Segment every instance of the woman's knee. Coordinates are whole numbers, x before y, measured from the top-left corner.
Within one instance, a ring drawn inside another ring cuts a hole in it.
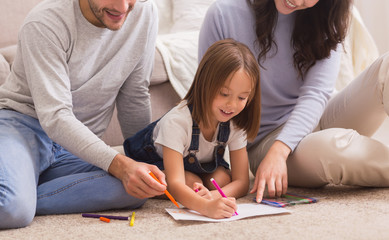
[[[339,163],[339,159],[342,154],[342,150],[349,144],[356,131],[344,129],[332,128],[312,133],[303,138],[293,153],[289,158],[287,162],[288,166],[288,170],[289,184],[294,186],[309,187],[321,187],[331,182],[331,176],[329,176],[328,166],[332,164],[332,162]]]
[[[382,163],[388,158],[389,154],[388,148],[381,143],[368,137],[361,135],[353,129],[332,128],[310,134],[303,139],[300,143],[292,157],[291,161],[288,160],[288,170],[292,176],[301,186],[301,180],[311,181],[311,185],[317,185],[329,183],[340,184],[353,184],[357,172],[362,172],[370,168],[377,162]]]
[[[378,73],[378,81],[380,85],[382,88],[382,101],[384,105],[385,112],[389,115],[389,52],[382,56],[377,61],[380,67]]]

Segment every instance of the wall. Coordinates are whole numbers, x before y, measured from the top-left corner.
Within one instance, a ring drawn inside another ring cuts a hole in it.
[[[389,1],[385,0],[354,0],[355,5],[359,11],[366,25],[373,37],[377,45],[380,55],[388,51],[389,51]]]

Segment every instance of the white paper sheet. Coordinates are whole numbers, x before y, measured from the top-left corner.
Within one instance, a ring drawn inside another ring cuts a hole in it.
[[[199,221],[218,222],[233,221],[249,217],[258,216],[268,215],[272,215],[286,213],[290,213],[290,211],[283,208],[278,208],[261,204],[253,203],[246,204],[238,204],[238,209],[237,211],[238,215],[223,219],[215,219],[204,216],[195,211],[184,208],[166,208],[165,210],[176,220],[190,220]]]

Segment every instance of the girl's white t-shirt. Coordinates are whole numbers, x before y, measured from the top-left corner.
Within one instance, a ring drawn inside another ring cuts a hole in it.
[[[161,118],[154,129],[153,138],[157,152],[161,157],[163,156],[162,151],[163,146],[167,147],[182,154],[184,158],[190,153],[188,152],[192,138],[192,127],[193,123],[190,111],[185,101],[183,101],[172,109]],[[201,132],[199,138],[199,150],[196,154],[196,156],[200,162],[210,162],[213,158],[214,147],[218,145],[217,136],[220,127],[218,126],[213,137],[211,142],[206,140]],[[238,150],[247,146],[247,136],[245,130],[239,129],[230,120],[230,134],[226,145],[228,146],[229,151]]]

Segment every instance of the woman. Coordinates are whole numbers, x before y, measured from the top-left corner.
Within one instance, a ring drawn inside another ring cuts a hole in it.
[[[389,149],[383,144],[370,138],[382,123],[389,110],[389,93],[385,94],[385,85],[388,79],[389,55],[382,56],[340,93],[335,96],[328,102],[333,91],[340,64],[340,51],[348,26],[352,0],[218,0],[209,8],[200,33],[199,50],[200,58],[209,45],[220,39],[233,38],[248,45],[253,53],[257,56],[260,68],[262,102],[261,117],[261,125],[256,141],[248,146],[248,151],[251,171],[255,174],[255,181],[251,193],[257,192],[257,201],[260,202],[266,186],[270,197],[285,193],[288,185],[307,187],[319,187],[329,183],[365,186],[389,186]]]

